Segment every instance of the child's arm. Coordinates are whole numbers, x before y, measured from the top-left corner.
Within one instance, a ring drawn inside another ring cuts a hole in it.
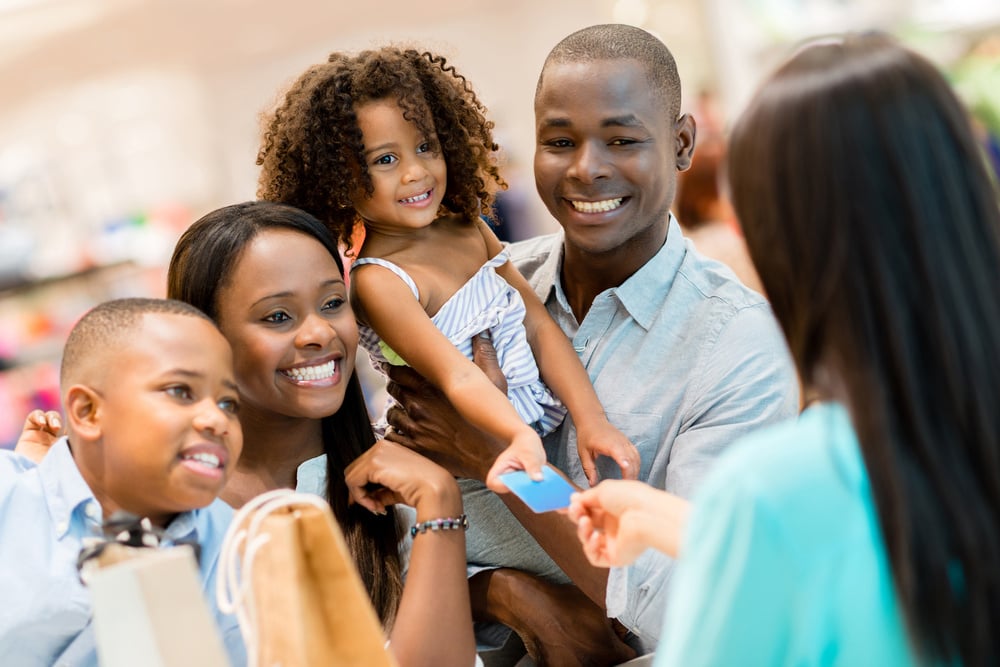
[[[617,462],[625,479],[637,479],[640,466],[640,458],[634,445],[608,421],[588,375],[570,341],[550,315],[544,305],[518,270],[508,261],[496,271],[521,294],[526,306],[524,323],[528,341],[538,366],[541,378],[566,406],[576,426],[581,464],[592,486],[598,482],[595,460],[597,453],[609,456]],[[496,254],[503,248],[500,242],[484,222],[479,221],[490,257]]]
[[[352,275],[352,301],[359,319],[366,322],[382,339],[414,369],[445,394],[460,414],[473,425],[509,443],[493,465],[486,480],[491,489],[502,492],[508,490],[496,477],[503,472],[524,469],[534,478],[542,479],[541,467],[545,462],[545,454],[539,436],[519,415],[504,393],[499,390],[474,363],[463,355],[434,324],[404,282],[389,270],[376,265],[367,265],[356,268]]]

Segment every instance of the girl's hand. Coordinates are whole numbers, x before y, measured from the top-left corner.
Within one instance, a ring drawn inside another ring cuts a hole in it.
[[[376,514],[384,514],[388,505],[403,503],[415,508],[419,517],[457,516],[462,510],[461,495],[454,478],[444,469],[426,458],[398,444],[385,440],[380,440],[348,466],[345,472],[345,478],[352,500]]]
[[[623,479],[633,480],[638,479],[641,464],[641,460],[637,449],[624,434],[604,418],[584,428],[577,428],[577,446],[581,464],[591,486],[595,486],[599,482],[596,464],[597,455],[602,455],[613,459],[620,467]]]
[[[677,556],[689,506],[686,500],[637,481],[605,480],[592,489],[572,495],[568,515],[577,525],[577,533],[590,564],[600,567],[624,566],[630,564],[647,548],[654,547],[673,557]]]
[[[499,454],[489,471],[485,480],[488,488],[498,493],[506,493],[510,491],[499,477],[503,473],[519,470],[524,470],[534,480],[539,481],[543,479],[542,467],[546,464],[545,452],[540,438],[531,428],[527,427],[514,438],[509,446]]]
[[[24,456],[39,463],[62,434],[62,428],[61,415],[55,411],[44,411],[37,409],[28,414],[22,432],[15,446],[15,452]]]

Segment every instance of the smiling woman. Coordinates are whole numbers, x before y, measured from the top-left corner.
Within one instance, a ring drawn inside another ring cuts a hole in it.
[[[464,533],[455,531],[415,540],[410,553],[407,587],[403,588],[401,552],[407,550],[394,502],[414,507],[418,522],[462,515],[460,494],[451,474],[428,460],[390,442],[376,442],[354,367],[359,333],[347,295],[341,259],[333,236],[316,218],[294,207],[270,202],[247,202],[212,211],[193,224],[177,243],[168,273],[168,294],[199,308],[215,320],[232,346],[236,381],[242,403],[240,417],[245,435],[244,452],[222,497],[237,508],[263,492],[284,487],[320,494],[329,501],[376,610],[388,633],[399,664],[472,665],[474,648],[464,567]],[[448,627],[450,642],[427,642],[431,625]],[[424,613],[433,593],[436,612],[432,617]]]

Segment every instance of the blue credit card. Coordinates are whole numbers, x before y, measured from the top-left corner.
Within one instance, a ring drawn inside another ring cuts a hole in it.
[[[547,465],[542,468],[544,479],[540,481],[532,480],[525,471],[515,471],[502,474],[499,477],[509,489],[531,509],[537,513],[561,509],[569,506],[570,495],[577,490],[553,469]]]

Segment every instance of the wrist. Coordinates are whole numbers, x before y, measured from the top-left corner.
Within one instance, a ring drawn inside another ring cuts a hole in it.
[[[417,514],[417,522],[421,522],[444,517],[456,517],[463,513],[462,496],[457,484],[451,476],[447,475],[427,480],[418,493],[413,504]]]
[[[582,419],[578,419],[573,415],[573,422],[578,432],[585,432],[592,429],[600,428],[610,426],[610,423],[603,410],[594,411],[590,409],[583,414]]]

